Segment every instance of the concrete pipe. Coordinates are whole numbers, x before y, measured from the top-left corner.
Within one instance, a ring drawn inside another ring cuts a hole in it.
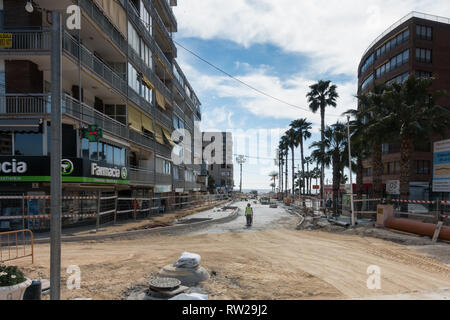
[[[386,222],[386,227],[397,230],[416,234],[433,238],[437,225],[413,220],[398,218],[389,218]],[[444,240],[450,241],[450,227],[443,226],[440,232],[439,239]]]

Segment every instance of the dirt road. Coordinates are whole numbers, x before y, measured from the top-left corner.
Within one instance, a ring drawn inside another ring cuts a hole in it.
[[[209,293],[210,299],[340,299],[383,296],[426,291],[431,292],[450,287],[450,268],[437,261],[414,252],[406,247],[378,239],[356,236],[294,230],[295,224],[288,226],[293,220],[283,209],[260,211],[260,219],[265,215],[266,222],[259,227],[255,223],[256,230],[244,230],[242,217],[229,224],[214,227],[219,232],[178,236],[152,237],[148,236],[132,240],[119,240],[103,242],[77,243],[64,243],[62,249],[63,271],[70,265],[78,265],[81,269],[81,290],[68,291],[63,284],[62,298],[121,299],[126,288],[139,284],[143,284],[163,266],[174,262],[183,251],[195,252],[202,256],[202,264],[212,275],[211,280],[204,284],[203,289]],[[38,275],[48,278],[49,245],[37,245],[36,250],[36,262],[34,267],[27,266],[28,261],[22,261],[18,264],[24,266],[29,275],[34,277]],[[367,268],[372,265],[381,267],[381,290],[368,290],[367,285]],[[229,232],[238,227],[240,232]],[[63,272],[64,282],[68,275]]]

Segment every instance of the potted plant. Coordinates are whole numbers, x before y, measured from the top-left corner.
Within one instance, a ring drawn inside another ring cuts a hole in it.
[[[0,265],[0,300],[22,300],[26,289],[32,284],[32,280],[25,278],[25,277],[22,271],[20,271],[17,267],[13,266]]]

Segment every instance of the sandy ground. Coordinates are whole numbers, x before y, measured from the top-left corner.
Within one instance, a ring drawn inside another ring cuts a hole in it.
[[[245,230],[243,216],[221,227],[215,226],[213,233],[206,232],[180,236],[145,236],[130,240],[119,240],[99,242],[64,243],[62,249],[63,284],[69,275],[64,272],[69,265],[78,265],[81,270],[81,289],[72,292],[62,285],[62,298],[123,299],[125,291],[133,286],[145,284],[165,265],[173,263],[184,250],[202,255],[202,264],[213,277],[202,286],[212,299],[342,299],[383,297],[421,292],[437,292],[450,287],[450,268],[438,261],[417,252],[408,247],[379,239],[354,235],[336,234],[318,231],[296,231],[294,223],[289,227],[289,222],[296,222],[284,210],[255,207],[255,230]],[[37,245],[35,265],[30,267],[29,261],[24,260],[15,264],[23,267],[28,276],[49,278],[49,245]],[[381,268],[381,290],[368,290],[367,285],[367,268],[373,264]]]

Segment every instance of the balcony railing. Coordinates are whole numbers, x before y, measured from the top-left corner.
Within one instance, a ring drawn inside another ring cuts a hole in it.
[[[395,29],[404,23],[412,18],[418,18],[437,22],[446,24],[450,24],[450,19],[448,18],[432,15],[427,14],[414,11],[405,16],[395,23],[390,27],[374,40],[364,53],[363,56],[365,56],[372,47],[383,38]]]
[[[124,53],[126,53],[128,44],[126,39],[124,37],[105,16],[99,8],[94,4],[92,0],[79,0],[81,9],[86,12],[91,19],[98,23],[103,32],[107,34]],[[77,0],[73,0],[74,4],[77,4]],[[123,1],[120,2],[123,4]]]
[[[114,71],[92,53],[88,49],[81,45],[81,62],[88,68],[103,79],[112,86],[116,88],[126,96],[128,87],[127,81],[121,76]],[[78,60],[80,47],[77,41],[67,33],[64,36],[63,47],[64,49]]]
[[[171,22],[175,29],[176,31],[177,29],[177,20],[170,5],[169,4],[166,0],[159,0],[162,6],[165,10]]]
[[[154,171],[146,169],[132,167],[131,169],[130,167],[130,181],[133,183],[145,184],[147,185],[154,184],[155,180],[155,175]]]
[[[7,94],[0,97],[0,114],[50,114],[51,104],[49,95],[45,94]]]
[[[1,33],[8,33],[12,35],[12,46],[8,47],[0,48],[0,51],[7,50],[15,50],[19,51],[24,50],[31,51],[29,50],[38,51],[49,51],[51,47],[51,35],[49,31],[36,31],[6,30],[2,30]]]

